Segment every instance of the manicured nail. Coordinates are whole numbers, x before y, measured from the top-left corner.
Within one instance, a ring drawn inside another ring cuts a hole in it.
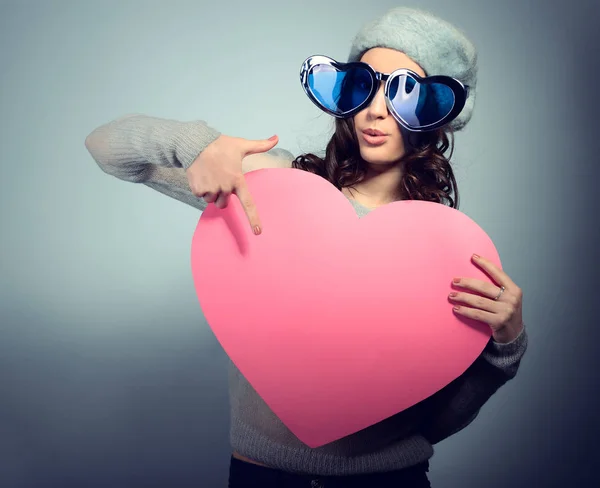
[[[453,309],[455,311],[459,311],[460,307],[456,306],[454,306]]]
[[[480,256],[476,254],[473,254],[473,258],[476,260],[480,258]]]
[[[277,137],[277,135],[274,135],[268,139],[270,141],[275,140]]]
[[[258,226],[254,226],[253,231],[255,235],[260,235],[261,233],[261,228]]]
[[[453,281],[453,283],[460,283],[460,278],[454,278]]]
[[[449,295],[449,297],[456,297],[457,295],[457,293],[455,292],[451,292]]]

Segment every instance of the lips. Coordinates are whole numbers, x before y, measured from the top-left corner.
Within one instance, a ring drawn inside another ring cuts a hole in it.
[[[386,142],[388,136],[384,133],[380,131],[372,129],[362,130],[362,136],[365,142],[369,144],[369,145],[373,145],[377,146],[382,144]]]
[[[372,136],[386,136],[387,134],[375,129],[366,129],[362,131],[364,132],[362,133]]]

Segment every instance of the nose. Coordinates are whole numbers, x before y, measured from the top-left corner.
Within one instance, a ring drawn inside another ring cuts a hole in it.
[[[380,118],[384,118],[388,115],[388,111],[385,99],[384,92],[384,82],[381,80],[379,88],[375,96],[368,107],[368,117],[372,119]]]

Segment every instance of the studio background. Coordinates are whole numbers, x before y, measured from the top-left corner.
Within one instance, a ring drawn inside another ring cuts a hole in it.
[[[183,120],[201,119],[228,135],[257,139],[280,135],[279,146],[295,153],[323,150],[333,123],[307,99],[299,84],[299,65],[312,53],[344,59],[360,26],[400,3],[389,1],[158,1],[0,1],[0,162],[0,486],[10,488],[88,487],[133,488],[153,486],[192,487],[225,487],[229,459],[226,357],[201,315],[192,280],[189,253],[198,211],[144,187],[122,182],[101,172],[85,148],[85,137],[96,127],[129,112]],[[597,147],[598,7],[596,0],[425,1],[404,4],[425,7],[463,29],[478,47],[480,64],[476,110],[467,130],[458,134],[454,162],[461,199],[460,209],[480,224],[495,242],[507,272],[525,290],[524,313],[531,341],[517,378],[502,388],[483,408],[478,419],[465,430],[435,446],[430,475],[433,487],[573,486],[592,479],[599,453],[594,443],[599,430],[596,409],[598,319],[592,304],[597,303]]]

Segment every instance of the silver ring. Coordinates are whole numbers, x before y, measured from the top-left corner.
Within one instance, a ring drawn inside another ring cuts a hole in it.
[[[497,301],[505,290],[505,287],[503,286],[501,286],[500,292],[498,294],[494,299],[494,301]]]

